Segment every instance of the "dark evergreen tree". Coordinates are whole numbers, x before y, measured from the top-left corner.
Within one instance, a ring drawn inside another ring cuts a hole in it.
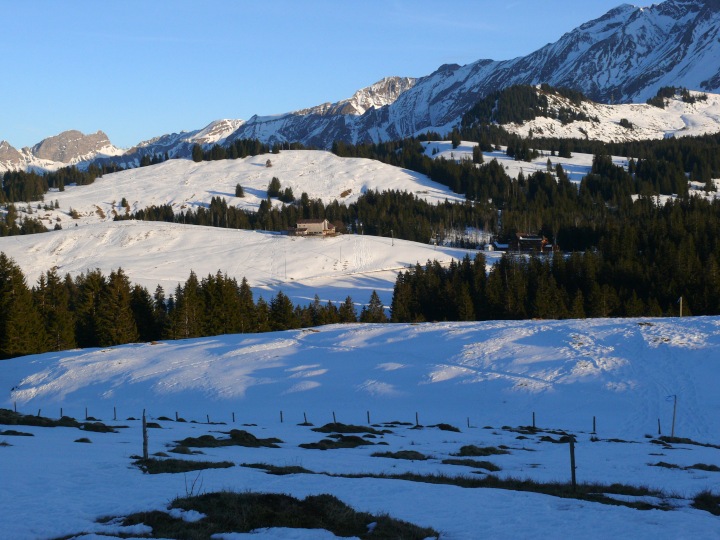
[[[384,323],[388,321],[382,302],[377,294],[375,290],[373,290],[368,305],[363,307],[360,317],[360,322],[371,323]]]
[[[74,314],[70,310],[70,294],[66,285],[58,275],[56,270],[52,269],[41,276],[34,291],[35,302],[41,314],[48,339],[48,350],[57,351],[69,349],[76,347]]]
[[[96,329],[99,346],[109,346],[133,342],[139,340],[139,335],[131,303],[131,289],[129,279],[121,268],[110,273],[106,286],[101,294],[97,315]]]
[[[354,303],[349,295],[340,307],[339,310],[339,322],[344,323],[353,323],[357,322],[357,314]]]
[[[0,253],[0,358],[5,358],[42,352],[46,350],[47,340],[42,319],[34,304],[32,294],[26,283],[24,275],[17,264],[3,253]]]

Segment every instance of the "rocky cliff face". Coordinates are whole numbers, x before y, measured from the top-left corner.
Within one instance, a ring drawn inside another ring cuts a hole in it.
[[[20,168],[23,162],[23,157],[21,153],[7,142],[8,141],[0,141],[0,164],[6,165],[4,167],[0,166],[0,170],[4,169],[8,170],[13,169]]]
[[[31,152],[38,159],[68,164],[72,164],[91,159],[100,153],[113,154],[118,153],[104,132],[100,131],[90,135],[86,135],[76,130],[69,130],[44,140],[32,147]]]

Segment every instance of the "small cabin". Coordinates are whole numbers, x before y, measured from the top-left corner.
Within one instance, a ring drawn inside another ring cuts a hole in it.
[[[550,245],[546,237],[521,233],[517,233],[512,247],[514,251],[525,253],[544,253],[552,250],[552,245]]]
[[[327,219],[304,219],[297,221],[297,226],[288,230],[288,234],[295,236],[327,236],[336,234],[335,226],[330,223]]]

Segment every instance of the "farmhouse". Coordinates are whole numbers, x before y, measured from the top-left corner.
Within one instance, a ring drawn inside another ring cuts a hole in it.
[[[327,219],[305,219],[297,221],[297,227],[288,229],[288,234],[296,236],[326,236],[335,234],[335,226],[330,223]]]

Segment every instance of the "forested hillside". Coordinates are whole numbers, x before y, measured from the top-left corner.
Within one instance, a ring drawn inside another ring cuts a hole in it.
[[[238,281],[220,272],[199,278],[192,270],[186,281],[167,293],[159,285],[151,294],[147,288],[132,283],[121,268],[106,276],[99,270],[88,271],[73,279],[69,275],[61,276],[56,269],[47,270],[33,287],[28,287],[23,271],[13,260],[0,252],[0,359],[30,354],[76,348],[103,347],[135,342],[147,342],[162,339],[180,339],[238,333],[258,333],[337,323],[366,322],[386,322],[387,318],[377,294],[373,290],[359,314],[352,297],[348,296],[343,303],[321,302],[319,298],[304,306],[295,305],[281,290],[267,301],[262,298],[255,300],[247,280]]]

